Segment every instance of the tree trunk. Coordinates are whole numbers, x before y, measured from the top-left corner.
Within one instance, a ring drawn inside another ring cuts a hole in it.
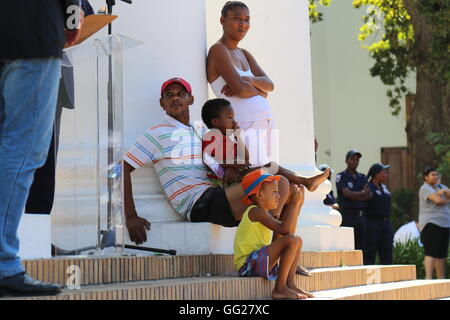
[[[429,133],[436,132],[450,134],[450,94],[448,82],[437,79],[430,66],[431,56],[431,47],[433,32],[432,26],[428,24],[422,16],[416,5],[415,1],[405,1],[405,5],[411,17],[415,35],[416,57],[416,97],[411,116],[406,126],[407,137],[413,164],[414,173],[417,178],[417,186],[421,185],[423,181],[421,173],[426,166],[437,166],[437,160],[433,148],[434,146],[427,142],[426,138]]]

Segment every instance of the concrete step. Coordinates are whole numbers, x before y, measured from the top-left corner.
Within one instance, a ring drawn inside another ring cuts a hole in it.
[[[228,228],[213,224],[207,223],[194,223],[183,221],[154,222],[152,219],[146,219],[151,221],[151,229],[147,234],[147,241],[141,245],[148,247],[178,250],[177,254],[190,255],[217,254],[232,254],[235,235],[237,228]],[[345,235],[350,232],[351,247],[353,248],[353,230],[350,228],[341,228],[322,226],[301,226],[298,231],[304,240],[304,249],[310,251],[321,251],[325,250],[338,251],[348,251],[348,249],[346,237],[339,237],[342,231]],[[52,224],[52,243],[63,249],[72,250],[95,245],[97,238],[97,228],[95,224],[85,225],[80,225],[64,226]],[[135,245],[130,239],[126,229],[123,233],[125,244]],[[308,243],[314,243],[314,240],[318,240],[319,247],[312,245],[308,246]],[[122,229],[117,229],[117,235],[122,234]],[[146,214],[141,217],[147,218]],[[346,241],[339,241],[343,239]]]
[[[221,254],[232,254],[235,233],[237,228],[226,228],[218,225],[207,223],[194,223],[183,221],[159,222],[153,222],[150,218],[151,224],[151,230],[147,232],[147,241],[142,246],[155,248],[172,249],[177,250],[177,254],[188,255]],[[71,226],[64,226],[52,224],[52,243],[58,247],[67,250],[73,250],[91,246],[95,246],[97,239],[97,227],[95,224]],[[118,237],[123,233],[125,244],[136,245],[130,239],[127,229],[122,232],[122,228],[116,228],[116,233]],[[140,216],[146,218],[145,214]]]
[[[73,257],[31,260],[24,260],[23,264],[28,273],[34,278],[43,281],[57,283],[64,286],[74,277],[78,277],[79,285],[91,285],[134,281],[157,280],[171,278],[183,278],[196,276],[215,275],[236,275],[232,255],[178,255],[176,256],[145,256],[123,257]],[[350,266],[358,266],[362,264],[362,251],[354,251],[302,252],[300,261],[302,266],[308,268],[320,268]]]
[[[177,254],[190,255],[221,254],[232,254],[235,235],[237,228],[228,228],[209,223],[193,223],[184,221],[182,222],[160,222],[152,223],[151,229],[148,233],[147,241],[142,246],[158,248],[171,249],[177,250]],[[129,238],[129,234],[125,230],[124,235],[126,244],[135,245]]]
[[[324,299],[339,300],[429,300],[449,297],[450,293],[450,280],[413,280],[409,281],[392,283],[382,283],[348,288],[344,288],[320,291],[321,292],[315,292],[316,299],[326,300]]]
[[[170,300],[238,300],[263,299],[270,296],[275,282],[265,280],[259,277],[243,278],[232,276],[187,278],[132,282],[81,287],[80,290],[65,290],[57,296],[49,297],[33,297],[28,299],[47,300],[45,299],[66,300],[145,300],[149,299]],[[415,266],[357,266],[355,267],[337,267],[316,269],[312,277],[296,276],[296,282],[298,286],[308,291],[321,293],[333,289],[352,286],[363,286],[373,282],[373,274],[378,274],[376,281],[386,282],[415,280]],[[439,291],[446,292],[445,288]]]

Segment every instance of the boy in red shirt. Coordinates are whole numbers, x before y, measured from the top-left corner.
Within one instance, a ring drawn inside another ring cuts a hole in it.
[[[249,160],[249,154],[244,142],[240,136],[240,129],[234,118],[234,111],[229,101],[225,99],[211,99],[206,102],[202,109],[202,120],[210,130],[204,134],[202,145],[204,161],[210,168],[214,166],[214,172],[210,172],[209,177],[220,183],[226,183],[231,184],[236,183],[240,183],[245,175],[249,172],[262,167],[251,167]],[[327,179],[330,173],[329,167],[323,173],[310,177],[302,177],[274,162],[262,166],[272,174],[277,174],[285,177],[292,183],[299,185],[303,185],[311,192],[315,191],[319,185]],[[215,163],[212,166],[211,161]]]
[[[241,181],[244,173],[248,171],[250,165],[248,161],[248,151],[240,136],[240,129],[234,118],[234,113],[233,109],[228,101],[224,99],[213,99],[206,102],[202,109],[202,120],[210,130],[203,136],[202,147],[204,158],[210,155],[217,163],[223,170],[219,168],[212,170],[208,173],[208,177],[216,183],[233,184]],[[205,162],[211,167],[210,163]]]

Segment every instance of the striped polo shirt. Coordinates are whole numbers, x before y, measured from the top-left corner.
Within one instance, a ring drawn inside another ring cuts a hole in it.
[[[207,167],[203,164],[202,157],[202,139],[194,129],[193,126],[187,126],[166,114],[162,123],[148,129],[141,135],[137,141],[124,155],[124,160],[135,168],[141,167],[147,164],[152,163],[161,184],[171,204],[176,211],[186,219],[190,221],[190,212],[193,206],[200,196],[209,188],[213,185],[207,177]]]

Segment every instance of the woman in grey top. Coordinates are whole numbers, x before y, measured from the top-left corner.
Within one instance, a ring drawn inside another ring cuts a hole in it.
[[[425,267],[426,279],[432,279],[434,269],[438,279],[445,279],[445,263],[448,253],[450,222],[450,190],[446,186],[439,183],[439,175],[435,168],[427,167],[423,173],[424,183],[419,191],[419,202],[420,206],[419,217],[419,228],[421,232],[421,240],[424,246],[425,254],[424,265]]]

